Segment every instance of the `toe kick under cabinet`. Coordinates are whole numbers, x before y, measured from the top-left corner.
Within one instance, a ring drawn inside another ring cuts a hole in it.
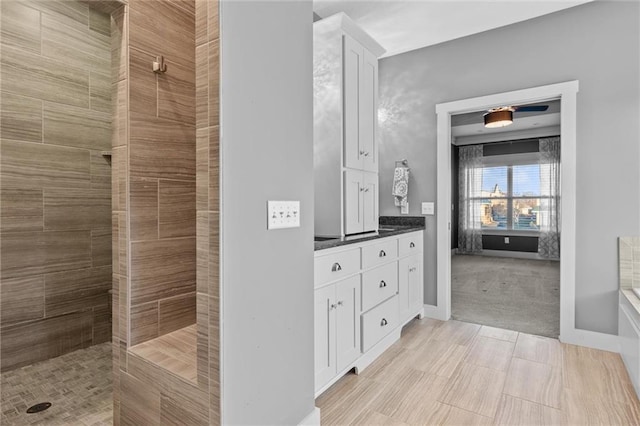
[[[423,315],[423,230],[317,251],[315,255],[314,269],[315,302],[314,306],[315,378],[316,397],[343,375],[354,367],[358,373],[368,365],[400,337],[401,328],[414,317]]]

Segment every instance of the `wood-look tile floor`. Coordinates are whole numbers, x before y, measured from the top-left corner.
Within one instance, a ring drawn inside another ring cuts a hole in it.
[[[563,344],[554,339],[452,320],[447,322],[424,319],[414,321],[404,328],[401,339],[359,375],[349,373],[315,400],[321,411],[322,425],[595,425],[640,425],[640,405],[619,354]]]
[[[112,425],[113,412],[111,341],[76,351],[51,359],[6,372],[1,374],[1,415],[0,422],[2,426],[17,425],[45,425],[49,426],[64,425],[85,426]],[[51,402],[52,406],[48,410],[34,414],[26,414],[27,407],[40,402]]]

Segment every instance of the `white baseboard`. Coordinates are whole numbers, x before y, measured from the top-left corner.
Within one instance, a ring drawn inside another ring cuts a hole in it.
[[[609,334],[578,329],[573,329],[568,332],[562,333],[559,339],[562,343],[570,344],[592,348],[611,352],[620,353],[620,343],[619,336]]]
[[[425,304],[423,308],[424,310],[424,316],[426,317],[443,321],[447,321],[449,318],[446,317],[444,308],[439,308],[438,306]]]
[[[299,424],[299,426],[319,426],[321,425],[320,418],[321,420],[320,414],[320,410],[318,407],[314,407],[314,410],[302,420]]]

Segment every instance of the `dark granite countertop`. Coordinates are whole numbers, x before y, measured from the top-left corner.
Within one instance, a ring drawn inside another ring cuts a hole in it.
[[[411,232],[425,230],[425,224],[424,217],[380,217],[379,224],[379,231],[334,238],[319,241],[315,241],[315,251],[327,249],[350,244],[359,243]]]

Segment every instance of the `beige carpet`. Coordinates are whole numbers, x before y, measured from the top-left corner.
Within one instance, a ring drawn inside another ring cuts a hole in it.
[[[559,334],[559,262],[466,255],[453,255],[452,260],[452,318],[457,320],[517,331],[537,335],[557,338]]]

